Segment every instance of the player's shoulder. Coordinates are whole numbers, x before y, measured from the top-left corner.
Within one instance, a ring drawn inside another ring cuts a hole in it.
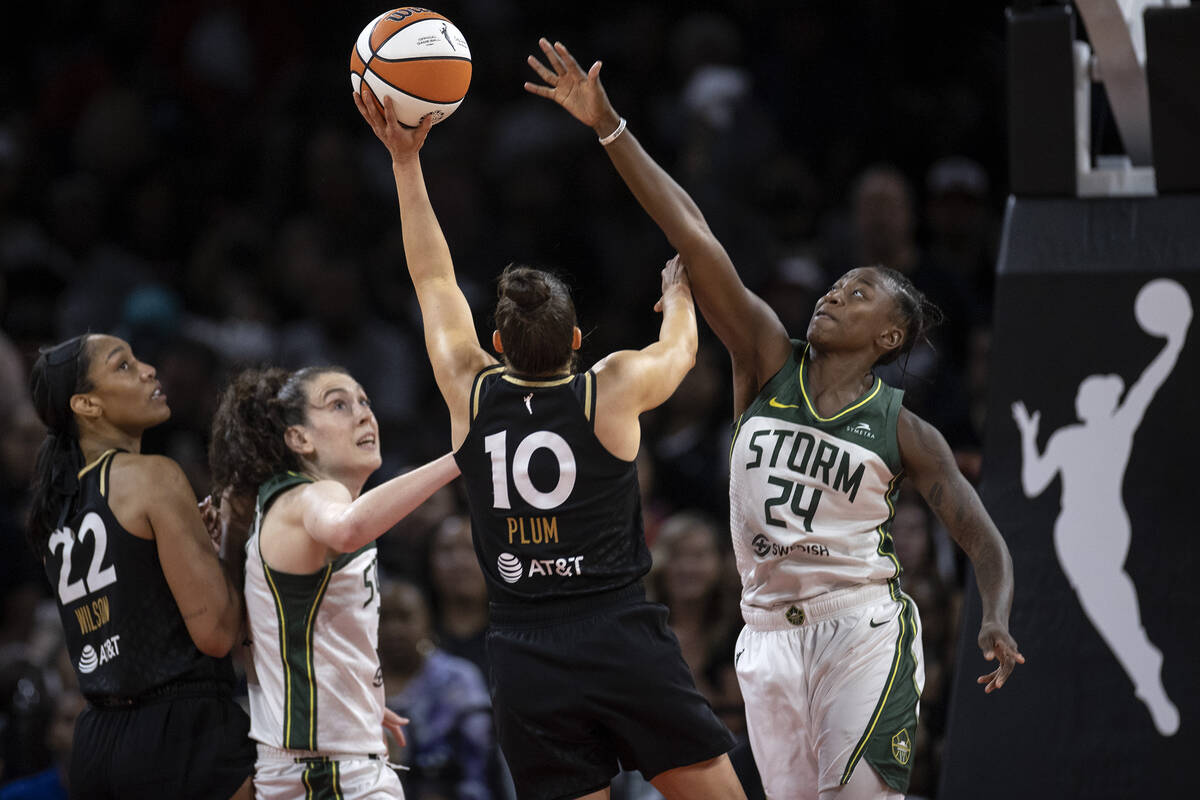
[[[116,482],[137,484],[138,488],[170,493],[184,489],[191,493],[191,487],[183,470],[177,462],[167,456],[135,453],[118,452],[112,458],[110,472],[111,479]]]

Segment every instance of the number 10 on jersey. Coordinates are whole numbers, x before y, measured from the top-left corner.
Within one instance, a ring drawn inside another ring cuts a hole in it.
[[[535,508],[543,510],[556,508],[568,499],[576,482],[576,460],[570,445],[562,436],[550,431],[536,431],[522,439],[513,453],[511,469],[512,483],[522,500]],[[507,431],[500,431],[484,438],[484,448],[491,460],[494,498],[493,506],[497,509],[510,509],[509,488],[509,469],[507,449]],[[540,491],[532,482],[529,475],[530,462],[535,453],[542,449],[548,450],[558,463],[558,483],[549,491]]]

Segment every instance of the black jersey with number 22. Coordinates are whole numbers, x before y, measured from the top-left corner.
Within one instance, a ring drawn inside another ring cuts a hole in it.
[[[193,642],[163,574],[155,541],[133,536],[119,524],[108,504],[109,472],[117,451],[108,451],[80,475],[80,491],[65,524],[50,535],[42,558],[47,577],[55,594],[66,637],[67,648],[78,677],[80,689],[85,696],[106,695],[134,697],[177,680],[223,680],[233,685],[233,671],[228,659],[215,659],[200,652]]]

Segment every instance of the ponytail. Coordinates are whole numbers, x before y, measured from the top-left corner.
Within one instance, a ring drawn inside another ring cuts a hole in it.
[[[47,432],[36,458],[29,514],[26,529],[28,541],[40,560],[51,532],[65,524],[79,491],[78,473],[84,466],[77,425],[70,404],[72,395],[91,391],[93,386],[89,378],[91,355],[87,346],[88,334],[83,334],[49,348],[42,348],[30,374],[30,390],[34,407]]]

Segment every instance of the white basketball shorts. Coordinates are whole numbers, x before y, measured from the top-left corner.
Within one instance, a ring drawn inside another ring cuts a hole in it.
[[[768,798],[783,800],[814,798],[847,783],[861,760],[867,761],[894,792],[906,792],[924,674],[919,615],[913,601],[894,584],[872,584],[840,590],[772,611],[743,607],[745,623],[735,649],[736,671],[745,701],[749,738]]]
[[[394,770],[388,766],[386,756],[346,755],[297,755],[299,751],[276,749],[260,743],[255,769],[254,784],[256,800],[295,800],[307,797],[335,797],[347,800],[403,800],[404,795],[401,783]]]

